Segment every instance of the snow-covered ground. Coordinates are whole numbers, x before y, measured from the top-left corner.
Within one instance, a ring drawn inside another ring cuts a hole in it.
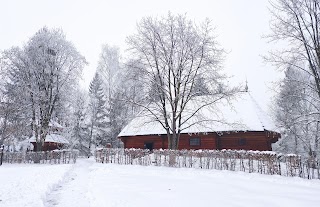
[[[56,206],[71,207],[106,206],[111,207],[128,206],[133,207],[156,206],[173,206],[177,207],[196,206],[281,206],[306,206],[311,207],[320,205],[320,181],[304,179],[226,171],[160,167],[148,166],[131,166],[95,163],[93,159],[79,159],[75,165],[45,165],[5,164],[0,167],[0,206],[26,206],[36,207],[45,206],[49,207]]]
[[[43,202],[46,198],[47,193],[48,193],[57,186],[64,183],[64,179],[67,175],[69,171],[74,167],[70,164],[57,165],[37,164],[12,164],[4,163],[0,168],[0,206],[9,207],[33,207],[43,206]]]

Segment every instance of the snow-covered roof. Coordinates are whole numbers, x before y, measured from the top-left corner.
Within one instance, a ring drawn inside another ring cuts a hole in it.
[[[222,99],[208,106],[204,107],[194,116],[187,121],[182,127],[182,133],[202,133],[213,132],[236,131],[262,131],[266,130],[271,131],[278,131],[269,117],[262,110],[249,92],[242,92],[234,99],[228,100]],[[162,134],[166,134],[166,132],[160,123],[156,121],[152,115],[146,111],[143,111],[136,117],[120,132],[119,137],[128,136]],[[194,113],[199,107],[199,105],[203,105],[203,101],[210,102],[210,96],[202,96],[194,100],[193,100],[188,103],[184,112],[184,117],[187,117]]]
[[[57,134],[48,134],[46,137],[45,142],[52,142],[56,143],[69,144],[69,141],[62,136]],[[29,140],[29,142],[36,142],[36,140],[34,136],[32,136]]]
[[[49,126],[51,127],[60,128],[65,128],[57,122],[52,120],[49,122]]]

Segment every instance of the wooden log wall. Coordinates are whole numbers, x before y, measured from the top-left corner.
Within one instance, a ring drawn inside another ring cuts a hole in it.
[[[203,133],[181,134],[179,142],[179,149],[216,149],[220,150],[222,149],[247,150],[251,150],[268,151],[272,150],[271,143],[277,141],[280,135],[276,133],[271,138],[270,132],[264,131],[249,131],[247,132],[235,132],[213,133]],[[168,141],[166,135],[140,135],[142,136],[122,137],[120,138],[124,143],[124,148],[145,148],[146,143],[153,143],[153,149],[168,149]],[[199,145],[193,146],[190,145],[190,138],[199,138],[200,140]]]
[[[220,136],[217,136],[219,145],[220,146],[216,149],[230,149],[241,150],[239,149],[250,150],[268,151],[272,150],[271,148],[271,144],[267,138],[265,132],[241,132],[233,133],[235,132],[231,133],[224,133]]]

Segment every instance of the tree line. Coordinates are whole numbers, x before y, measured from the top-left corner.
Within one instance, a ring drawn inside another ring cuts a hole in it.
[[[169,13],[166,17],[159,18],[153,17],[144,17],[137,26],[137,32],[127,38],[128,48],[130,58],[122,59],[119,48],[107,45],[103,45],[96,71],[87,92],[80,89],[79,80],[83,68],[87,63],[85,59],[65,36],[61,29],[41,28],[22,48],[14,47],[1,53],[1,72],[2,77],[1,92],[1,122],[2,126],[1,143],[8,144],[35,136],[39,151],[50,131],[50,122],[57,122],[64,127],[63,134],[71,143],[73,147],[89,155],[92,148],[110,145],[114,147],[122,147],[117,137],[122,128],[138,113],[142,110],[151,112],[154,121],[158,122],[165,128],[169,142],[169,148],[177,149],[183,124],[191,117],[195,115],[198,109],[189,114],[187,118],[182,119],[186,105],[196,97],[202,95],[210,95],[211,98],[200,104],[199,109],[223,98],[228,98],[234,93],[236,89],[229,89],[226,84],[226,77],[221,72],[221,63],[223,59],[224,51],[219,46],[215,38],[213,29],[209,20],[198,24],[190,20],[184,15],[173,15]]]
[[[226,53],[216,40],[216,33],[209,19],[199,23],[192,21],[185,15],[175,15],[170,13],[162,17],[146,17],[139,21],[135,33],[127,37],[128,52],[124,58],[116,46],[103,45],[94,77],[90,83],[88,91],[81,89],[79,82],[82,70],[87,63],[85,59],[66,37],[61,29],[42,28],[22,47],[13,47],[2,52],[0,57],[1,77],[0,143],[7,143],[35,136],[40,150],[50,130],[50,121],[56,121],[64,127],[64,136],[70,141],[72,146],[89,155],[92,147],[107,146],[122,147],[116,136],[129,121],[141,111],[146,112],[152,116],[153,121],[160,123],[167,135],[170,149],[177,149],[181,132],[192,125],[186,125],[192,116],[197,116],[201,108],[211,105],[215,111],[214,103],[222,99],[230,99],[236,96],[241,88],[228,85],[228,77],[223,73],[222,64]],[[283,42],[281,49],[272,51],[264,58],[285,73],[285,78],[281,81],[273,107],[276,122],[282,134],[282,138],[275,146],[275,150],[287,153],[295,153],[311,156],[319,155],[319,121],[320,79],[319,75],[320,57],[320,44],[319,37],[320,15],[319,2],[315,0],[275,0],[270,2],[270,11],[272,15],[270,22],[271,32],[266,38],[271,41]],[[209,98],[205,99],[192,111],[186,111],[186,105],[196,98],[204,95]]]
[[[22,141],[34,136],[37,148],[40,152],[49,133],[58,133],[64,136],[70,143],[68,147],[79,149],[82,154],[90,155],[90,148],[109,145],[120,148],[121,144],[116,136],[134,113],[135,107],[127,104],[122,96],[129,94],[136,97],[140,94],[134,94],[129,91],[137,86],[130,87],[129,83],[123,85],[125,69],[120,65],[120,56],[118,48],[105,45],[103,46],[95,76],[90,83],[88,91],[82,88],[79,83],[84,66],[88,64],[85,58],[66,37],[61,29],[52,29],[45,27],[39,30],[23,47],[13,47],[1,53],[1,107],[0,114],[1,120],[0,144],[13,147]],[[57,132],[54,129],[56,123],[64,129]]]

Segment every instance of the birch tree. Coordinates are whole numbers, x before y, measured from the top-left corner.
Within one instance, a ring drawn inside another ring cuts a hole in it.
[[[166,17],[161,18],[147,17],[143,18],[137,25],[137,32],[127,38],[131,60],[129,64],[132,69],[137,71],[137,80],[144,85],[145,91],[145,99],[150,99],[150,94],[152,104],[142,104],[136,101],[132,101],[152,114],[154,121],[159,122],[166,131],[168,139],[168,149],[178,149],[180,133],[186,127],[190,127],[184,125],[191,117],[196,115],[201,108],[212,104],[220,99],[229,97],[234,91],[229,91],[224,83],[226,78],[221,72],[221,62],[223,58],[224,51],[219,46],[214,35],[213,29],[209,20],[196,24],[183,15],[173,15],[169,13]],[[204,100],[197,106],[193,112],[186,113],[185,108],[190,101],[203,94],[198,91],[199,87],[195,86],[200,83],[206,86],[206,94],[211,96]]]
[[[105,94],[107,98],[108,103],[110,103],[113,96],[113,94],[117,88],[117,78],[120,71],[120,57],[119,48],[115,46],[110,46],[106,44],[104,46],[103,44],[98,64],[97,72],[101,77],[103,81]]]
[[[121,67],[120,56],[120,52],[118,47],[106,45],[103,45],[98,64],[97,72],[101,78],[103,84],[103,88],[106,99],[106,106],[108,109],[107,114],[109,121],[107,126],[109,131],[108,135],[110,144],[114,147],[119,147],[119,141],[117,137],[121,130],[127,122],[126,114],[127,110],[128,104],[122,100],[118,99],[123,96],[123,84],[124,79],[123,72],[123,68]]]

